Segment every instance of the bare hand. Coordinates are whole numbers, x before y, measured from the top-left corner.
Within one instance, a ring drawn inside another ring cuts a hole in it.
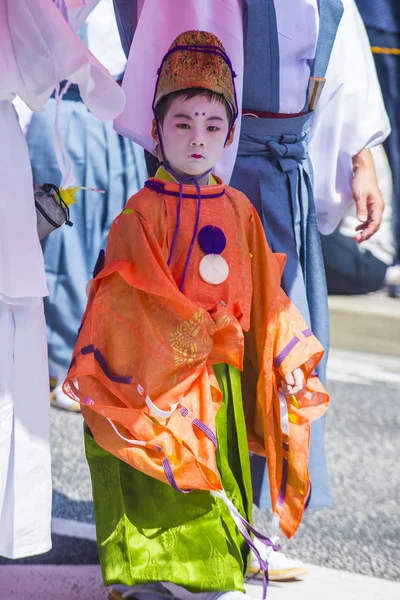
[[[294,395],[301,391],[304,387],[304,375],[302,370],[299,368],[288,374],[283,379],[281,388],[284,395],[289,396]]]
[[[352,185],[353,197],[356,203],[357,213],[357,217],[362,223],[356,227],[356,234],[354,238],[358,244],[370,238],[379,228],[381,224],[384,207],[384,201],[377,181],[374,161],[370,149],[365,149],[353,158],[353,165],[354,175]]]

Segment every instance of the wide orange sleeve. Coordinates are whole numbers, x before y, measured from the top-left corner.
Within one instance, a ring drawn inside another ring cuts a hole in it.
[[[326,411],[329,401],[329,396],[315,375],[315,368],[323,356],[323,348],[309,329],[298,311],[280,287],[283,257],[273,254],[266,241],[262,225],[257,214],[253,209],[248,226],[248,242],[252,260],[253,293],[250,330],[245,336],[245,365],[242,379],[243,383],[244,406],[248,431],[250,451],[266,456],[267,462],[273,511],[279,515],[281,528],[289,538],[294,534],[301,520],[309,491],[308,461],[310,434],[310,422],[319,417]],[[288,399],[283,409],[287,411],[289,426],[288,436],[282,429],[282,407],[279,400],[278,391],[282,377],[302,367],[306,382],[306,388],[294,398]]]
[[[224,330],[228,339],[238,334],[223,318],[218,320],[180,292],[171,274],[151,225],[142,211],[132,210],[116,218],[110,233],[105,266],[95,279],[64,388],[67,393],[80,400],[83,415],[98,444],[135,468],[153,477],[182,489],[222,489],[216,462],[215,417],[221,401],[221,394],[211,364],[214,336]]]

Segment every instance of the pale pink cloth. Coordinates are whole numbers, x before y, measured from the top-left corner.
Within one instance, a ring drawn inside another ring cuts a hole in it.
[[[16,94],[33,110],[41,110],[57,84],[64,79],[68,79],[79,85],[82,97],[90,110],[101,120],[112,120],[122,111],[125,99],[123,92],[110,75],[85,46],[51,0],[0,0],[0,130],[2,134],[0,138],[0,293],[12,297],[30,297],[47,295],[47,289],[42,254],[36,230],[36,218],[32,187],[32,180],[27,147],[11,102]]]
[[[344,10],[326,75],[327,80],[314,116],[310,154],[315,167],[315,200],[320,229],[324,233],[330,233],[337,225],[351,203],[352,157],[363,148],[378,145],[389,135],[390,127],[383,101],[366,32],[353,0],[343,0]],[[238,76],[236,80],[240,108],[241,104],[243,62],[243,12],[246,6],[243,0],[137,0],[139,19],[129,57],[123,87],[127,97],[126,107],[115,123],[116,130],[153,152],[154,146],[151,136],[151,105],[156,79],[156,72],[163,56],[176,35],[188,29],[206,29],[216,34],[225,46]],[[303,110],[312,61],[314,57],[319,27],[318,0],[274,0],[277,24],[280,60],[279,76],[280,84],[280,113],[296,113]],[[224,154],[215,171],[228,184],[235,163],[240,125],[239,119],[234,144]]]

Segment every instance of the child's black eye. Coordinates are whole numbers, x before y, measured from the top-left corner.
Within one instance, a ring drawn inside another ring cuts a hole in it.
[[[219,131],[219,128],[215,126],[208,126],[207,129],[208,131],[213,132]]]
[[[178,123],[177,126],[177,128],[184,129],[189,129],[190,127],[190,125],[186,123]]]

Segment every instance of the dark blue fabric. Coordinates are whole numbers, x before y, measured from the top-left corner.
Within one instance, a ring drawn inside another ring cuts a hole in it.
[[[359,295],[377,291],[382,288],[388,266],[368,251],[363,251],[353,238],[344,235],[337,229],[333,234],[326,236],[322,235],[321,240],[329,295]]]
[[[122,46],[126,56],[128,57],[131,44],[133,39],[134,31],[134,23],[137,24],[137,0],[113,0],[115,13]]]
[[[326,73],[332,48],[335,40],[339,23],[343,14],[343,5],[341,0],[320,0],[319,5],[319,13],[320,19],[318,40],[317,45],[316,52],[311,71],[311,76],[324,78]]]
[[[90,278],[101,248],[105,248],[108,232],[113,220],[123,208],[130,195],[141,188],[146,177],[142,148],[137,147],[130,141],[120,136],[114,131],[112,122],[103,123],[91,114],[82,102],[63,100],[60,106],[61,136],[71,158],[78,185],[103,189],[105,194],[82,190],[77,195],[77,201],[71,208],[71,218],[74,227],[62,227],[51,234],[43,242],[46,273],[50,295],[44,301],[48,335],[49,358],[53,364],[61,368],[68,368],[81,319],[87,300],[85,291],[86,283]],[[51,182],[58,186],[62,181],[52,141],[56,102],[50,98],[44,112],[34,113],[27,137],[34,183]]]
[[[400,146],[400,56],[389,54],[374,54],[375,63],[379,80],[381,87],[387,113],[389,117],[392,129],[391,133],[384,143],[384,147],[387,154],[392,172],[393,180],[393,221],[394,239],[397,255],[397,260],[400,260]],[[394,34],[378,31],[373,28],[367,27],[367,31],[370,39],[371,46],[376,46],[382,48],[400,48],[400,34]]]
[[[366,26],[386,32],[400,33],[400,0],[356,0],[356,3]]]
[[[237,161],[230,184],[245,193],[257,210],[262,220],[268,241],[273,251],[286,253],[287,261],[282,280],[282,286],[327,351],[329,347],[329,318],[325,275],[312,189],[312,170],[307,144],[313,113],[307,113],[301,116],[274,119],[243,117]],[[316,508],[330,506],[331,502],[324,446],[324,418],[312,423],[309,466],[313,490],[310,506]],[[312,75],[324,78],[336,33],[343,11],[341,0],[320,0],[321,24]],[[265,26],[257,29],[257,35],[247,35],[247,56],[257,56],[261,44],[274,54],[269,63],[278,66],[275,76],[279,73],[279,49],[277,38],[275,13],[269,1],[247,2],[248,13],[257,7],[257,17]],[[264,461],[258,457],[252,457],[253,490],[255,502],[261,507],[270,507],[269,490]],[[265,82],[259,80],[267,71],[252,63],[251,69],[254,74],[245,80],[245,85],[265,87]],[[279,102],[279,80],[271,88],[276,97],[272,100],[268,99],[261,109],[267,112]],[[246,109],[260,110],[250,103],[259,97],[256,89],[245,90]],[[325,382],[326,356],[318,370],[321,380]],[[274,34],[270,35],[272,24],[276,27]],[[263,18],[259,12],[263,7],[265,12]],[[254,46],[250,54],[249,45]],[[267,27],[268,18],[271,26]]]
[[[312,171],[307,149],[307,141],[312,115],[285,119],[255,119],[248,117],[242,118],[242,128],[237,160],[232,178],[231,185],[246,194],[256,208],[262,219],[268,241],[273,251],[286,253],[287,258],[282,280],[282,287],[298,308],[308,324],[325,348],[329,349],[329,319],[326,284],[318,229],[312,191]],[[331,502],[324,446],[324,418],[312,424],[310,459],[309,464],[313,488],[310,507],[329,506]],[[252,461],[253,475],[253,490],[255,501],[261,508],[270,506],[268,483],[264,472],[265,460],[254,457]],[[318,369],[321,380],[325,381],[326,357]]]
[[[79,86],[76,84],[70,84],[67,90],[63,95],[63,100],[68,100],[77,102],[81,102],[82,98],[80,93]],[[62,81],[60,84],[60,90],[61,92],[67,83],[67,81]],[[51,97],[55,99],[55,93],[54,91]]]
[[[279,54],[274,51],[278,44],[278,36],[274,0],[246,0],[247,8],[244,17],[246,22],[244,52],[245,57],[244,66],[243,107],[255,110],[270,112],[279,112]],[[255,44],[253,40],[262,40],[262,43]]]

